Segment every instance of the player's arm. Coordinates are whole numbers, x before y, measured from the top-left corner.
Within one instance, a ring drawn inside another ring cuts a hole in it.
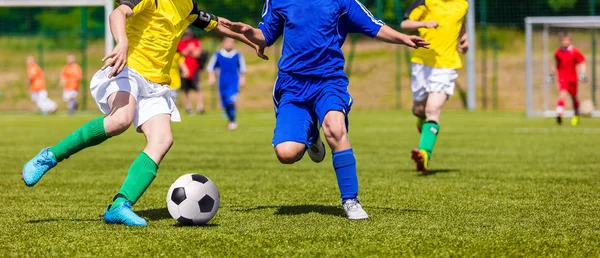
[[[413,35],[407,35],[399,32],[386,25],[383,25],[375,37],[377,39],[383,41],[387,43],[396,44],[402,44],[414,48],[429,48],[430,43],[425,41],[421,37]]]
[[[239,86],[243,88],[246,84],[246,78],[247,68],[245,60],[243,56],[243,55],[240,54],[239,61],[239,65],[238,63],[240,76],[239,82]]]
[[[266,1],[263,10],[262,19],[264,20],[258,25],[258,29],[243,23],[233,23],[229,26],[232,30],[242,34],[254,43],[263,48],[273,45],[279,37],[283,34],[285,18],[278,12],[274,10],[271,1]]]
[[[103,58],[102,61],[107,63],[101,68],[103,70],[109,67],[113,67],[113,69],[109,75],[109,78],[113,77],[120,73],[123,70],[127,63],[128,41],[126,31],[126,18],[133,16],[133,8],[135,8],[136,1],[126,0],[118,0],[119,6],[109,15],[110,28],[113,36],[116,42],[117,43],[112,52]]]
[[[218,27],[217,25],[216,31],[223,35],[234,39],[244,43],[254,49],[259,57],[265,60],[268,60],[268,57],[264,53],[264,46],[257,44],[253,41],[246,37],[246,35],[234,31],[230,29],[231,22],[225,18],[219,17],[220,21]]]
[[[401,27],[402,29],[406,31],[412,32],[416,31],[421,28],[437,28],[439,25],[435,20],[424,22],[407,19],[403,21],[402,20]]]
[[[66,84],[66,66],[61,72],[60,81],[59,79],[59,84],[61,88],[65,88],[64,87]]]
[[[214,53],[208,63],[206,69],[208,73],[209,77],[208,78],[208,83],[209,85],[213,85],[216,84],[216,77],[215,70],[217,66],[217,53]]]
[[[459,35],[459,36],[457,48],[460,53],[463,54],[467,53],[469,48],[468,37],[468,33],[467,33],[465,24],[464,22]]]
[[[586,71],[587,73],[587,68],[585,63],[585,59],[584,57],[579,50],[576,50],[576,62],[579,69],[579,80],[583,82],[587,81],[587,76]]]

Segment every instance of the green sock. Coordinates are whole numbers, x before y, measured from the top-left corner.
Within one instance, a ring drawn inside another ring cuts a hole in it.
[[[113,203],[111,206],[111,211],[114,207],[118,207],[122,202],[129,201],[135,204],[150,185],[156,176],[158,166],[146,153],[142,152],[134,161],[129,168],[128,174],[124,182],[115,198]]]
[[[439,126],[436,122],[430,121],[428,121],[423,125],[422,130],[421,137],[419,147],[420,150],[424,150],[428,153],[429,157],[431,157],[432,151],[435,144],[440,127]]]
[[[72,155],[88,147],[94,146],[99,144],[110,138],[106,133],[104,127],[104,117],[98,117],[88,122],[65,138],[56,145],[48,149],[54,156],[57,162],[61,161],[68,158]]]

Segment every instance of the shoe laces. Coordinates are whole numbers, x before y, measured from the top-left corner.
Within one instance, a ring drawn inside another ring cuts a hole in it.
[[[352,200],[347,200],[344,206],[348,211],[354,211],[360,209],[361,207],[360,203],[356,200],[350,199]]]
[[[36,168],[43,168],[54,165],[54,163],[49,155],[50,154],[46,151],[42,156],[42,158],[41,159],[37,159],[35,164]]]

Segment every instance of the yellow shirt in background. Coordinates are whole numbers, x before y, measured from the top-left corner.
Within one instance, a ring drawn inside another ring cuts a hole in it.
[[[457,45],[461,30],[465,22],[467,10],[469,6],[467,0],[416,0],[406,12],[405,19],[424,22],[435,21],[440,25],[434,29],[421,28],[419,31],[420,36],[426,41],[431,43],[429,49],[420,48],[414,51],[411,61],[417,63],[437,68],[447,68],[458,69],[462,68],[462,61],[457,50]]]
[[[174,90],[182,88],[181,87],[181,77],[179,67],[179,65],[184,63],[185,61],[185,57],[183,57],[179,52],[175,52],[174,59],[171,65],[170,73],[171,81],[170,85],[170,89]]]

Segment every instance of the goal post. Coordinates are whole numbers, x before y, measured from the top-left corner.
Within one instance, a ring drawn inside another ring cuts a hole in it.
[[[557,46],[558,37],[551,37],[559,32],[568,31],[574,31],[577,36],[573,45],[586,47],[583,49],[580,48],[586,57],[586,63],[588,63],[588,74],[592,75],[589,79],[589,84],[579,86],[580,99],[596,101],[596,79],[595,33],[593,31],[600,28],[600,16],[563,16],[559,17],[525,17],[526,49],[526,113],[528,117],[549,117],[556,116],[555,103],[557,92],[555,84],[546,80],[550,75],[551,66],[554,65],[553,54]],[[595,117],[600,117],[600,112],[595,111],[590,114]],[[573,111],[566,111],[565,116],[573,116]]]
[[[111,34],[109,23],[109,18],[110,14],[114,9],[114,0],[0,0],[0,7],[73,7],[96,6],[103,6],[105,10],[105,54],[109,54],[114,47],[114,43],[113,38]]]

